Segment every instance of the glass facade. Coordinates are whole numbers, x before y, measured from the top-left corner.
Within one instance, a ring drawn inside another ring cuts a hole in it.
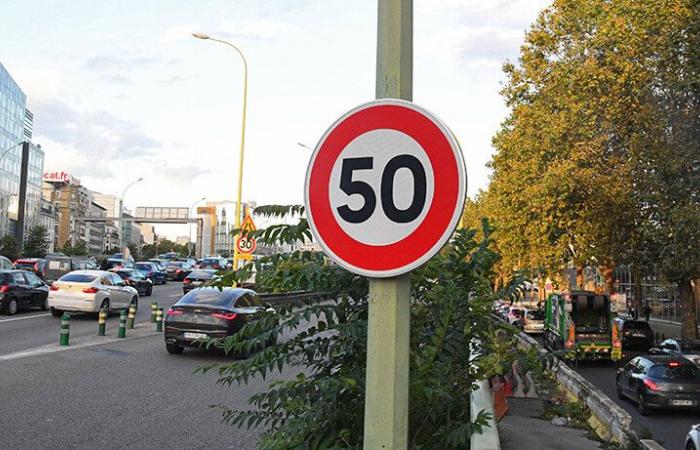
[[[19,191],[22,151],[22,142],[31,138],[33,126],[33,114],[26,109],[26,96],[0,62],[0,237],[7,235],[15,235],[18,210]],[[44,157],[44,153],[40,146],[30,144],[28,167],[28,178],[25,221],[25,230],[39,223],[40,204]]]

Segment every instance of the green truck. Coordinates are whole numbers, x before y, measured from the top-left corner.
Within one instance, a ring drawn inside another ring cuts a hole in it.
[[[558,293],[552,294],[547,298],[545,306],[545,319],[543,339],[545,347],[551,351],[562,351],[565,359],[574,361],[589,360],[609,360],[616,361],[622,358],[621,343],[618,334],[618,330],[613,321],[615,313],[608,295],[587,291],[571,291],[567,293]]]

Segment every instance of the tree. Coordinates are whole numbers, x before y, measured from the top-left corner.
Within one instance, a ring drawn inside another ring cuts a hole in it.
[[[135,243],[131,243],[126,246],[129,248],[131,255],[134,259],[136,259],[140,258],[141,254],[141,252],[138,245],[134,244]]]
[[[262,426],[266,429],[258,446],[264,449],[311,448],[361,448],[362,442],[365,386],[368,280],[329,263],[323,254],[298,251],[290,254],[277,254],[262,258],[237,271],[227,273],[219,283],[223,286],[248,279],[254,266],[257,271],[256,281],[258,291],[285,291],[304,290],[324,293],[331,301],[318,304],[294,305],[279,308],[276,314],[265,314],[232,337],[210,343],[236,353],[247,353],[266,344],[267,348],[245,360],[201,368],[205,372],[218,366],[219,384],[228,385],[244,384],[254,377],[281,373],[285,367],[294,371],[297,377],[272,382],[267,390],[250,397],[251,410],[231,410],[222,405],[224,421],[239,427]],[[489,248],[490,227],[484,222],[481,241],[475,241],[476,231],[459,230],[442,252],[413,273],[412,281],[409,438],[411,448],[463,449],[469,447],[469,438],[485,424],[485,416],[480,412],[472,422],[468,396],[476,381],[496,370],[480,358],[470,360],[470,348],[474,339],[490,342],[493,325],[488,316],[492,299],[513,296],[513,289],[491,292],[492,265],[499,259]],[[302,242],[311,239],[306,218],[298,217],[298,222],[290,225],[275,225],[249,233],[263,244],[271,246]],[[284,216],[285,209],[257,207],[256,215]],[[303,213],[303,208],[287,208],[288,214]]]
[[[39,225],[31,227],[28,231],[26,241],[24,245],[23,252],[26,256],[30,257],[43,258],[47,252],[49,243],[48,232],[45,226]]]
[[[62,247],[61,246],[60,252],[68,256],[69,256],[73,254],[73,247],[70,240],[67,240]]]
[[[85,241],[81,239],[78,239],[75,245],[71,249],[71,253],[66,253],[67,255],[74,256],[87,256],[89,253]]]
[[[12,235],[7,235],[0,239],[0,255],[4,256],[11,260],[16,260],[19,256],[16,239]]]

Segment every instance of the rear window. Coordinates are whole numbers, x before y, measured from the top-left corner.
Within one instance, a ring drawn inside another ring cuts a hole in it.
[[[61,277],[58,281],[66,282],[70,282],[89,283],[95,280],[96,276],[94,275],[69,273]]]
[[[132,276],[132,272],[128,271],[117,271],[116,273],[123,278],[128,278]]]
[[[206,278],[208,279],[213,277],[214,276],[214,272],[205,270],[195,270],[188,275],[187,278]]]
[[[137,269],[149,271],[152,270],[152,266],[149,264],[136,264],[135,266]]]
[[[169,262],[165,264],[165,267],[182,267],[183,265],[183,263],[179,262]]]
[[[649,376],[656,378],[667,380],[700,380],[700,370],[694,365],[678,363],[668,363],[666,364],[660,364],[652,366],[649,370]]]
[[[544,320],[544,312],[541,310],[535,310],[531,311],[527,311],[527,318],[533,320]]]
[[[225,291],[220,291],[217,289],[198,289],[190,292],[180,299],[177,303],[179,305],[194,305],[220,307],[231,307],[237,297],[226,293]]]
[[[650,328],[649,324],[647,322],[637,321],[625,321],[623,325],[623,329],[627,330],[628,329],[645,330],[649,330]]]
[[[16,261],[15,266],[17,269],[24,269],[33,270],[34,268],[34,263],[28,262],[17,262]]]

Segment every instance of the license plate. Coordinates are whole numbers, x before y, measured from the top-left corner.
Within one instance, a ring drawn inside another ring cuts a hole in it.
[[[202,333],[185,332],[183,335],[185,339],[203,339],[208,337],[206,333]]]
[[[631,335],[634,337],[641,337],[641,338],[645,337],[645,334],[641,333],[635,333]]]
[[[194,286],[198,286],[202,284],[202,282],[200,281],[196,281],[192,282],[193,287]]]
[[[692,406],[696,403],[692,400],[672,400],[671,403],[672,405],[677,406]]]

